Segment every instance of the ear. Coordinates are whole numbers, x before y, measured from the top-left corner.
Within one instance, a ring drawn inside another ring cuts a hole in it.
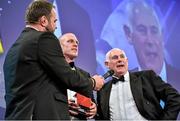
[[[165,33],[163,29],[161,32],[160,39],[161,39],[160,43],[161,41],[164,48],[165,46],[165,40],[164,42],[165,38],[164,37],[166,36],[163,36],[163,33]]]
[[[40,22],[41,26],[46,27],[48,25],[48,21],[46,16],[42,16],[40,19]]]
[[[126,58],[127,64],[128,62],[128,58]]]
[[[105,60],[105,65],[108,69],[109,67],[107,60],[106,62]]]
[[[123,25],[123,29],[127,39],[130,44],[132,44],[132,33],[130,29],[127,25]]]

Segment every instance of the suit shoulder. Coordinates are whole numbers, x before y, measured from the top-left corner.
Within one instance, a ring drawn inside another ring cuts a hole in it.
[[[42,34],[40,35],[45,36],[51,36],[56,38],[57,37],[53,34],[55,33],[49,32],[42,32]]]
[[[58,39],[53,33],[49,32],[43,32],[40,34],[40,38],[47,39],[58,40]]]
[[[90,76],[89,72],[86,71],[78,67],[76,67],[77,70],[84,75],[86,75]]]
[[[108,80],[103,86],[101,90],[105,90],[109,88],[110,85],[111,87],[112,81],[113,80]]]
[[[130,73],[130,74],[135,76],[138,77],[144,76],[147,77],[152,76],[156,76],[156,73],[152,70],[142,70],[144,71],[139,71]]]
[[[153,74],[154,72],[154,74],[156,73],[152,70],[145,70],[141,71],[131,72],[131,73],[136,75],[145,74],[151,74],[149,73]]]
[[[52,47],[53,48],[58,47],[56,48],[61,48],[59,42],[58,38],[52,33],[50,32],[44,32],[42,33],[41,33],[38,39],[39,46],[40,45],[45,45],[49,47],[49,48]],[[61,51],[63,50],[58,50]]]

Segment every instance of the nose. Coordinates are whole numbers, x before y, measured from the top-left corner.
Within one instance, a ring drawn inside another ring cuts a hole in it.
[[[121,59],[118,59],[117,62],[120,63],[124,60]]]
[[[117,62],[120,63],[124,60],[122,59],[124,58],[118,57]]]
[[[152,47],[154,43],[153,36],[150,30],[148,30],[146,38],[147,38],[146,41],[146,42],[149,47]]]
[[[75,41],[73,44],[76,48],[78,45]]]
[[[78,48],[78,44],[75,42],[73,42],[72,45],[73,48]]]

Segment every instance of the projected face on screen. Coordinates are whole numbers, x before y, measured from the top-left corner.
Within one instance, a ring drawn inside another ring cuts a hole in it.
[[[129,19],[131,26],[130,28],[128,25],[124,25],[124,30],[128,40],[131,45],[133,45],[140,67],[142,70],[147,69],[152,69],[158,74],[160,74],[161,70],[162,70],[164,58],[163,53],[163,43],[161,29],[160,25],[154,11],[149,7],[147,6],[145,6],[141,3],[134,7],[134,5],[132,9],[130,12]]]

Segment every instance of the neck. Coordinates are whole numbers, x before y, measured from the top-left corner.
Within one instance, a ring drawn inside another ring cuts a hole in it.
[[[38,24],[27,24],[26,27],[29,27],[35,29],[37,31],[45,32],[46,31],[45,27],[42,26]]]
[[[74,59],[71,58],[67,56],[65,56],[65,61],[66,59],[67,63],[74,62]]]
[[[113,75],[119,78],[126,74],[127,73],[116,73]]]

